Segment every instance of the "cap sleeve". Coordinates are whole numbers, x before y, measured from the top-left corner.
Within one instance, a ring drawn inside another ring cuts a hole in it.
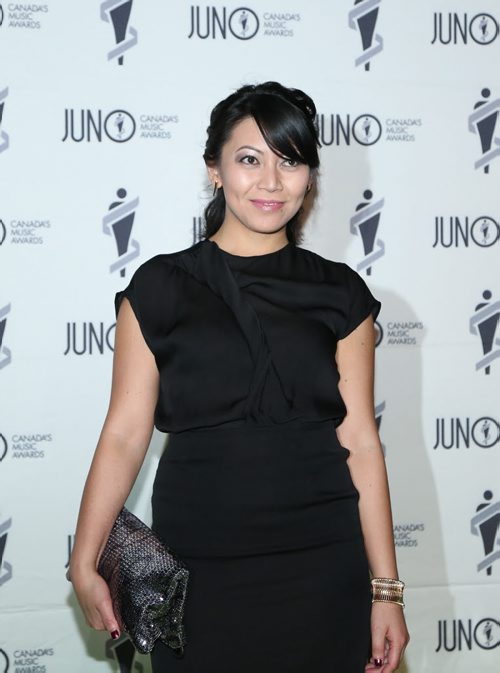
[[[143,301],[141,301],[141,281],[144,274],[143,267],[139,267],[133,275],[128,285],[122,290],[115,294],[114,303],[116,319],[118,316],[119,310],[124,298],[127,298],[136,317],[144,339],[150,350],[153,351],[150,336],[143,315]]]
[[[135,273],[128,285],[124,290],[118,291],[115,295],[114,301],[115,313],[116,318],[118,317],[119,309],[121,305],[123,298],[127,297],[135,314],[137,319],[139,320],[138,309],[135,294]]]
[[[344,265],[346,272],[346,280],[347,302],[346,319],[344,324],[337,337],[339,340],[345,338],[371,314],[375,321],[381,308],[381,302],[374,297],[363,278],[355,271],[347,265]]]

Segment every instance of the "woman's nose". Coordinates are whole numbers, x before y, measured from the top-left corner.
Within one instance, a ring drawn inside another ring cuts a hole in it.
[[[263,167],[259,184],[260,187],[269,191],[276,191],[282,188],[279,172],[277,166],[273,165],[268,165]]]

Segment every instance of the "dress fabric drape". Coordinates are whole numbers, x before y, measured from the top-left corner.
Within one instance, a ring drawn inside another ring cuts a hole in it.
[[[340,445],[335,430],[345,417],[346,408],[338,390],[339,377],[335,361],[335,346],[370,315],[376,318],[381,307],[359,275],[347,266],[290,244],[272,253],[244,258],[225,252],[214,241],[204,240],[184,250],[152,258],[139,267],[126,289],[116,295],[116,311],[127,296],[160,372],[160,391],[155,412],[155,426],[170,435],[157,471],[152,493],[153,527],[188,566],[191,572],[185,609],[187,646],[181,658],[159,642],[152,654],[153,673],[361,673],[369,655],[370,582],[358,511],[358,495],[348,468],[349,449]]]

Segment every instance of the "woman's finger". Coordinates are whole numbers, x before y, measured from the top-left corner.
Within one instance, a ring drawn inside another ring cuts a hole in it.
[[[376,669],[381,669],[383,665],[384,661],[385,653],[385,646],[386,642],[385,637],[385,633],[382,629],[378,628],[372,628],[372,662]]]
[[[105,630],[107,630],[113,638],[118,638],[120,634],[120,626],[113,610],[111,599],[103,599],[98,606],[100,617]]]
[[[386,658],[387,662],[383,669],[383,673],[394,673],[398,668],[400,664],[403,653],[404,647],[404,642],[401,638],[401,640],[393,640],[389,642],[389,646]]]

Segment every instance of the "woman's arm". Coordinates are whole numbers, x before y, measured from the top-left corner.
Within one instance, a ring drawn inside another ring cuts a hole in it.
[[[120,631],[112,610],[109,592],[105,583],[96,572],[97,563],[112,526],[131,490],[147,451],[154,426],[154,412],[158,396],[159,376],[154,357],[145,342],[136,318],[128,300],[123,299],[116,323],[111,396],[107,414],[95,452],[83,493],[70,565],[70,576],[78,598],[88,622],[93,628]]]
[[[354,484],[360,494],[359,507],[362,530],[370,569],[373,576],[398,579],[398,575],[393,535],[393,527],[386,467],[374,413],[374,368],[375,334],[373,320],[370,315],[354,330],[337,344],[336,360],[340,377],[339,389],[347,409],[346,417],[336,430],[340,443],[351,451],[348,462]],[[384,673],[391,673],[396,669],[409,638],[401,607],[394,604],[374,603],[372,607],[372,653],[374,659],[385,659],[387,663],[380,670]]]

